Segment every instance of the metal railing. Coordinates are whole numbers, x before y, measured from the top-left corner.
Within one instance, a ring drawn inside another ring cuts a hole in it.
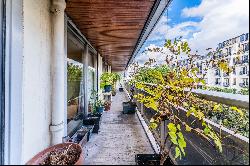
[[[239,86],[243,88],[245,88],[249,87],[249,85],[245,83],[240,83]]]
[[[220,133],[223,137],[227,137],[223,141],[223,152],[219,153],[213,146],[202,138],[198,136],[193,133],[184,133],[187,142],[186,155],[182,160],[172,158],[175,155],[174,148],[170,148],[170,156],[176,164],[184,165],[189,164],[193,165],[198,164],[205,164],[203,165],[212,164],[210,165],[219,164],[240,164],[249,165],[249,139],[226,128],[207,119],[205,121],[216,131]],[[242,108],[249,109],[249,96],[236,94],[230,95],[226,93],[220,92],[216,92],[205,90],[198,89],[191,91],[200,97],[204,99],[232,106],[236,106]],[[154,137],[158,145],[160,145],[166,136],[168,132],[166,126],[168,121],[163,121],[159,127],[156,130],[152,131]],[[141,103],[137,102],[138,109],[144,120],[149,126],[150,120],[156,113],[154,110],[147,108]],[[170,107],[174,111],[178,111],[181,119],[185,119],[187,110],[183,108]],[[192,123],[195,117],[191,117],[188,123]],[[130,87],[128,84],[125,84],[127,90],[129,91]],[[140,92],[146,94],[146,93],[136,89],[136,93]],[[166,147],[170,147],[170,142],[168,142]],[[198,122],[196,125],[200,125]]]

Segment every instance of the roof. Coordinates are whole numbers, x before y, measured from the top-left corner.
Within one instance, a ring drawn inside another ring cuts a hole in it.
[[[165,2],[168,0],[87,0],[83,1],[79,0],[67,0],[67,5],[66,12],[67,14],[81,32],[112,67],[112,70],[117,71],[121,71],[125,69],[129,61],[137,48],[142,41],[141,40],[145,31],[149,24],[148,20],[151,21],[153,15],[156,13],[159,6],[163,1]],[[161,12],[163,11],[163,8],[160,8]],[[160,16],[158,11],[158,13],[158,19]],[[158,20],[154,19],[155,23]]]

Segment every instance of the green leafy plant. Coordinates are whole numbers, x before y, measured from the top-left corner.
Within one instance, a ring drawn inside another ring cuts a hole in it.
[[[93,113],[96,113],[97,108],[99,107],[103,107],[104,105],[104,101],[98,98],[101,98],[98,96],[98,92],[94,90],[92,90],[91,93],[89,104],[91,106]]]
[[[112,73],[106,72],[102,74],[101,77],[101,88],[105,88],[103,87],[111,85],[114,87],[116,85],[117,81],[118,81],[122,78],[121,77],[118,73]]]
[[[67,63],[67,77],[68,81],[80,81],[82,76],[82,68],[80,66],[76,65],[75,65],[72,63]]]
[[[244,88],[240,90],[239,94],[245,95],[249,95],[249,88]]]
[[[166,148],[167,139],[170,139],[171,143],[170,147],[175,147],[175,157],[180,159],[185,155],[186,141],[183,132],[192,132],[205,139],[210,142],[213,142],[218,151],[222,153],[222,138],[220,134],[214,131],[210,125],[205,120],[205,114],[206,110],[213,111],[221,111],[222,106],[217,103],[206,101],[200,98],[192,92],[193,89],[197,89],[200,85],[205,85],[205,80],[204,78],[209,68],[216,67],[220,68],[222,71],[230,73],[232,70],[225,59],[217,59],[216,56],[221,50],[215,50],[207,49],[209,58],[206,62],[204,72],[201,76],[198,74],[199,70],[196,65],[197,55],[196,53],[192,53],[190,48],[187,42],[181,40],[181,38],[173,41],[167,40],[164,46],[171,51],[171,55],[166,55],[166,65],[169,69],[162,72],[152,69],[152,67],[155,63],[155,59],[149,59],[149,61],[144,64],[144,67],[139,67],[139,65],[135,63],[132,65],[133,71],[131,74],[132,80],[129,82],[141,91],[133,97],[139,102],[143,103],[145,107],[153,109],[157,112],[151,120],[150,128],[153,129],[157,128],[162,121],[166,120],[170,121],[167,126],[168,132],[166,139],[161,145],[161,151],[162,159],[161,164],[163,164],[169,153],[169,152]],[[180,64],[179,57],[181,55],[186,55],[188,62],[188,64],[184,66]],[[179,116],[179,109],[172,109],[175,108],[181,108],[179,107],[185,108],[187,111],[184,119]],[[243,112],[235,107],[230,107],[231,111],[233,111],[241,117],[243,116]],[[148,51],[166,54],[159,47]],[[202,107],[201,103],[209,103],[209,107]],[[188,121],[191,117],[195,119],[191,124]],[[193,125],[200,122],[200,125]],[[155,83],[153,85],[148,83]],[[146,73],[144,75],[140,73]],[[149,77],[154,77],[153,79]]]
[[[243,88],[239,90],[238,90],[234,88],[225,88],[217,87],[207,86],[203,86],[202,89],[207,90],[220,92],[229,93],[236,94],[249,95],[249,89],[247,88]]]
[[[106,72],[102,74],[101,77],[101,86],[100,84],[101,88],[105,88],[103,87],[111,85],[113,84],[113,74],[108,72]]]

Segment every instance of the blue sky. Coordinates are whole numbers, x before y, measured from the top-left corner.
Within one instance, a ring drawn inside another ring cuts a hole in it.
[[[206,48],[216,48],[218,43],[245,33],[249,32],[249,0],[173,0],[169,8],[164,14],[138,54],[136,60],[145,61],[149,58],[141,53],[145,48],[158,46],[159,47],[163,46],[165,40],[177,38],[181,36],[186,40],[187,40],[192,50],[197,50],[203,55]]]
[[[168,16],[170,20],[167,21],[167,23],[169,26],[173,26],[179,24],[183,22],[190,21],[198,22],[202,20],[201,19],[200,17],[193,17],[191,18],[183,17],[181,11],[185,8],[189,8],[194,7],[200,5],[201,1],[202,0],[173,0],[168,9],[164,12],[164,16],[166,17]],[[164,43],[165,39],[164,37],[155,41],[151,41],[151,40],[146,41],[141,51],[145,49],[146,46],[147,48],[150,44],[154,44],[158,46],[162,46]],[[193,27],[188,27],[191,28]]]

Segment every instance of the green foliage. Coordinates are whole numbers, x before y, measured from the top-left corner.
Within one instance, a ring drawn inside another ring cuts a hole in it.
[[[138,82],[143,82],[157,84],[162,82],[163,80],[164,82],[163,77],[166,76],[170,69],[166,66],[168,65],[161,65],[163,66],[149,67],[151,68],[144,66],[142,67],[137,70],[137,72],[134,77],[134,80]]]
[[[92,90],[90,98],[90,103],[88,103],[92,106],[93,110],[93,113],[96,113],[96,108],[99,107],[103,107],[104,105],[104,101],[99,99],[99,97],[97,91],[93,90]]]
[[[134,86],[141,91],[133,97],[138,100],[136,101],[143,103],[145,107],[154,109],[157,112],[151,121],[150,129],[154,129],[167,117],[169,123],[167,126],[169,132],[168,133],[173,146],[175,146],[175,157],[181,158],[187,154],[185,154],[186,142],[183,132],[192,132],[202,137],[210,142],[212,141],[219,151],[222,152],[222,146],[220,134],[215,131],[209,126],[205,120],[209,113],[218,114],[226,113],[223,111],[224,106],[217,103],[208,101],[198,98],[199,97],[190,91],[199,87],[197,86],[206,84],[204,78],[206,74],[200,75],[198,74],[199,70],[196,66],[195,63],[197,55],[191,53],[191,50],[187,42],[184,42],[179,39],[173,40],[175,41],[167,40],[165,44],[165,47],[170,50],[172,54],[167,56],[164,68],[154,66],[155,60],[151,59],[145,63],[143,67],[139,67],[135,62],[132,66],[134,70],[131,75],[132,79],[130,83],[136,85]],[[217,67],[222,70],[230,73],[232,70],[225,59],[214,59],[219,50],[215,51],[208,49],[210,57],[206,62],[205,71],[212,67]],[[187,111],[186,118],[182,120],[179,116],[178,111],[173,111],[173,107],[177,108],[180,107],[184,107]],[[178,56],[182,55],[185,54],[188,58],[189,64],[185,66],[179,65]],[[235,107],[230,107],[229,110],[242,119],[244,115],[243,111]],[[161,145],[161,153],[164,159],[166,156],[165,145]],[[190,125],[188,121],[191,116],[196,119]],[[161,49],[152,49],[151,52],[161,52]],[[201,123],[200,128],[194,122]],[[182,126],[185,130],[181,130]],[[153,83],[154,85],[147,83]]]
[[[67,63],[67,80],[70,81],[80,81],[82,76],[82,68],[80,66],[72,64],[73,63]]]
[[[103,87],[107,85],[112,85],[114,86],[118,80],[119,81],[121,78],[121,77],[118,73],[114,73],[106,72],[102,74],[101,77],[101,88],[105,88]]]
[[[219,92],[229,93],[236,94],[249,95],[249,89],[247,88],[242,88],[241,90],[237,91],[237,89],[233,88],[229,88],[215,87],[207,86],[203,86],[202,89],[207,90]]]
[[[245,95],[249,95],[249,88],[244,88],[240,90],[239,94]]]

